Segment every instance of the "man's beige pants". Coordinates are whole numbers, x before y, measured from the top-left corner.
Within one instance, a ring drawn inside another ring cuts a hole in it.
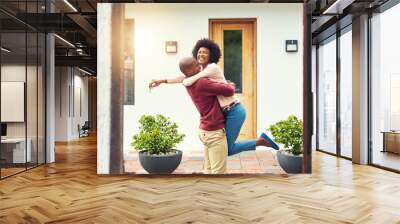
[[[228,151],[227,140],[226,136],[225,129],[221,129],[213,131],[206,131],[199,129],[199,137],[202,142],[204,146],[204,167],[205,173],[220,174],[225,173],[227,164],[227,159]]]

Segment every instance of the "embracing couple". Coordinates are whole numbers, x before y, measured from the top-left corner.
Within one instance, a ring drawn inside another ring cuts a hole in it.
[[[204,173],[220,174],[225,173],[227,165],[227,157],[244,151],[255,150],[257,146],[262,146],[271,147],[278,150],[279,146],[264,133],[257,139],[236,142],[242,126],[246,117],[246,111],[244,107],[234,95],[235,91],[235,84],[226,80],[221,69],[217,64],[221,56],[221,51],[218,45],[210,39],[201,39],[195,45],[192,52],[193,57],[187,57],[180,60],[179,65],[181,72],[185,75],[172,79],[152,80],[148,87],[152,88],[158,86],[163,83],[183,83],[187,90],[200,115],[199,137],[204,146]]]

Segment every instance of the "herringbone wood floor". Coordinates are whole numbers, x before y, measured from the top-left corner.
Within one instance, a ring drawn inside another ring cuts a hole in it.
[[[285,177],[271,175],[261,176],[197,177],[144,177],[122,176],[105,177],[96,175],[96,138],[86,138],[80,141],[57,145],[57,163],[40,167],[7,179],[0,181],[0,223],[153,223],[291,223],[400,223],[400,175],[381,170],[373,167],[353,165],[348,161],[320,153],[314,153],[313,175],[296,175]]]

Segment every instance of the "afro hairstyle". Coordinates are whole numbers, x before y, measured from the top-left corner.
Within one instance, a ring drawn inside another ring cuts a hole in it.
[[[210,52],[210,56],[209,63],[218,63],[219,60],[221,56],[221,51],[219,46],[213,41],[209,39],[205,38],[198,40],[193,49],[192,52],[193,57],[197,59],[197,54],[199,49],[203,47],[208,49]]]

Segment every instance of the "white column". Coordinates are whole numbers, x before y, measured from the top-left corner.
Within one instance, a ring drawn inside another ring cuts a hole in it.
[[[110,114],[111,78],[111,4],[103,3],[105,4],[98,4],[98,15],[97,19],[98,23],[98,34],[98,44],[100,44],[97,49],[97,95],[98,97],[97,104],[97,174],[110,174],[110,134],[111,136],[110,127]]]
[[[54,34],[47,34],[46,39],[47,50],[46,53],[47,68],[46,69],[46,98],[47,96],[46,103],[47,103],[46,110],[46,146],[47,144],[46,151],[46,163],[51,163],[55,161],[55,147],[54,143],[55,129],[55,51]]]

